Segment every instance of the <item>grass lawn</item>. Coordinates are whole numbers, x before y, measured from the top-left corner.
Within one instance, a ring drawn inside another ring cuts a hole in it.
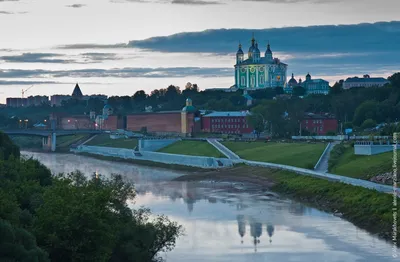
[[[172,144],[159,150],[158,152],[176,154],[190,155],[199,156],[204,156],[221,158],[225,158],[226,157],[222,154],[216,149],[206,141],[179,141],[177,142]]]
[[[79,142],[77,141],[83,142],[91,136],[87,134],[78,134],[76,135],[71,135],[61,136],[57,136],[56,140],[57,150],[60,151],[69,151],[70,146],[73,144]]]
[[[392,171],[393,156],[393,152],[388,152],[376,155],[368,156],[358,155],[354,155],[354,148],[348,146],[345,151],[340,157],[336,165],[335,164],[329,172],[336,174],[350,177],[364,179],[368,179],[376,175]]]
[[[87,143],[85,145],[91,146],[95,146],[112,147],[119,148],[134,149],[138,144],[138,140],[135,138],[130,138],[126,139],[126,138],[115,139],[111,139],[109,134],[100,134],[95,137]]]
[[[321,155],[326,148],[326,144],[322,143],[309,144],[307,143],[278,143],[272,142],[268,143],[260,142],[224,142],[223,144],[242,158],[249,160],[289,165],[304,168],[312,169],[318,161]]]

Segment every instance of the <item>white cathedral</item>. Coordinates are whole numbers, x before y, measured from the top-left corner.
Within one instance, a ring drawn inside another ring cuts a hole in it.
[[[281,62],[278,58],[274,58],[269,43],[268,44],[264,57],[261,57],[259,47],[258,49],[258,44],[253,36],[251,40],[251,45],[248,52],[248,58],[244,60],[244,55],[241,44],[239,44],[239,48],[236,54],[235,75],[235,84],[233,87],[238,89],[251,90],[267,88],[281,87],[285,88],[287,84],[286,77],[287,79],[287,64]]]

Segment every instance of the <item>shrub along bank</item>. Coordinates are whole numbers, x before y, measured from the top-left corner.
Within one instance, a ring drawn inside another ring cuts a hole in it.
[[[297,200],[311,205],[328,212],[334,212],[341,213],[343,218],[353,223],[357,226],[381,237],[389,241],[392,240],[393,224],[393,195],[387,194],[364,188],[305,176],[301,176],[285,171],[280,171],[269,175],[276,183],[272,188],[275,191],[289,196]],[[397,245],[400,246],[400,235],[397,233]],[[397,223],[397,231],[400,230],[400,225]],[[400,214],[397,210],[397,218]]]
[[[59,262],[82,261],[104,262],[123,261],[140,261],[147,262],[156,261],[159,252],[171,250],[174,246],[176,238],[181,234],[181,227],[162,216],[151,218],[148,210],[142,208],[133,210],[127,205],[127,199],[132,200],[135,195],[133,186],[123,181],[121,176],[115,175],[108,179],[96,176],[89,178],[78,172],[53,176],[50,171],[37,160],[20,158],[19,148],[12,143],[8,136],[0,131],[0,261],[33,261],[40,262],[55,261]]]

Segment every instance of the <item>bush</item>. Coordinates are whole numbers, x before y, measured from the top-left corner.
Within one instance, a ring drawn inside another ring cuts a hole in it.
[[[372,119],[367,119],[362,123],[361,128],[363,129],[372,128],[376,126],[377,124],[375,123],[377,122]]]
[[[336,132],[332,131],[328,131],[326,134],[326,136],[336,136]]]

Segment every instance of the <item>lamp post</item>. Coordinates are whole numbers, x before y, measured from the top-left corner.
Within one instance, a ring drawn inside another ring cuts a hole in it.
[[[29,128],[28,127],[28,119],[26,119],[24,120],[25,124],[25,129]]]

